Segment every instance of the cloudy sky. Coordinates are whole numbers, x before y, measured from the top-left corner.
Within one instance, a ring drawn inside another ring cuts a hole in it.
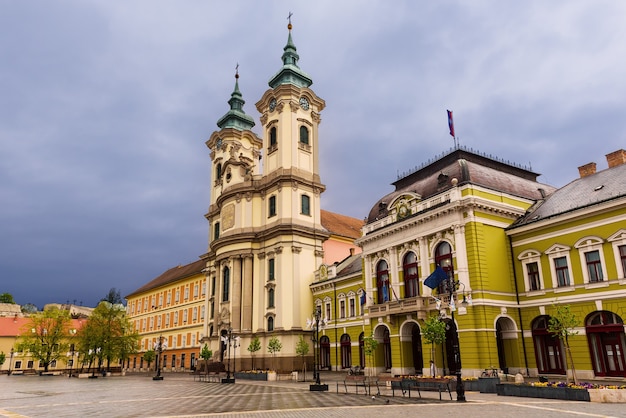
[[[207,249],[210,160],[205,142],[216,128],[216,121],[227,112],[237,62],[246,112],[260,122],[254,106],[281,65],[280,57],[287,38],[287,14],[293,12],[293,39],[300,55],[300,67],[314,78],[313,90],[327,102],[320,131],[321,176],[328,189],[322,196],[322,208],[363,219],[377,199],[391,191],[397,176],[449,150],[454,145],[447,128],[446,108],[453,110],[459,144],[533,168],[543,182],[560,187],[578,176],[577,166],[593,161],[606,168],[605,154],[626,146],[626,2],[620,0],[488,1],[365,0],[271,1],[46,0],[0,1],[0,293],[11,292],[18,303],[74,302],[92,306],[114,286],[126,295],[172,266],[192,262]]]

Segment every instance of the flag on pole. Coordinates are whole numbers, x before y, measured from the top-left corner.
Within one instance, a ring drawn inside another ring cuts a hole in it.
[[[453,115],[452,111],[448,110],[447,109],[448,121],[450,135],[454,138],[455,138],[454,124],[453,119]]]
[[[432,289],[437,288],[443,281],[448,279],[447,273],[439,266],[437,266],[433,273],[426,278],[424,282],[424,285]]]
[[[360,304],[363,305],[366,303],[366,292],[367,291],[363,290],[360,298]]]

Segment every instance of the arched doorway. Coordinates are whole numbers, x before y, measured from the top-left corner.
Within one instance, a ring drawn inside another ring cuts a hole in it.
[[[424,366],[422,345],[420,328],[417,324],[413,323],[411,329],[411,350],[413,365],[416,374],[422,374]]]
[[[554,335],[548,331],[549,315],[542,315],[533,320],[531,325],[537,365],[539,373],[561,374],[565,374],[564,361],[561,344],[560,340]]]
[[[347,334],[343,334],[340,339],[341,353],[341,368],[344,369],[352,367],[351,346],[351,337]]]
[[[448,374],[452,375],[456,374],[457,370],[460,370],[462,366],[458,355],[458,351],[459,343],[457,329],[455,323],[449,318],[442,319],[446,325],[445,356],[448,369]]]
[[[514,321],[507,317],[500,317],[496,322],[496,340],[498,356],[498,361],[499,369],[508,374],[508,364],[513,362],[513,355],[516,348],[513,340],[517,339],[516,327]]]
[[[330,359],[330,340],[328,336],[321,336],[320,339],[320,369],[324,369],[331,370]]]
[[[626,344],[623,321],[621,317],[609,311],[599,311],[591,313],[586,319],[585,325],[594,371],[597,376],[613,376],[626,377],[624,349]]]

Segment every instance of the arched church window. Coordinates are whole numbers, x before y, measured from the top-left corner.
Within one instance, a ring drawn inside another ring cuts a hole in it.
[[[435,252],[435,264],[441,267],[446,273],[449,278],[453,277],[454,273],[453,266],[452,252],[451,247],[449,243],[444,241],[437,246]],[[439,294],[447,294],[449,291],[449,280],[445,280],[440,283],[438,290]]]
[[[309,131],[307,127],[305,126],[300,126],[300,143],[309,145]]]
[[[404,257],[403,264],[403,270],[405,290],[405,297],[409,298],[414,297],[419,295],[418,276],[418,271],[417,258],[415,253],[411,251],[407,253]]]
[[[382,260],[377,264],[376,270],[377,282],[377,301],[379,304],[384,303],[390,300],[389,293],[390,291],[389,286],[389,282],[388,265],[386,261]]]
[[[270,149],[276,146],[277,144],[277,128],[275,127],[271,127],[269,133],[270,144],[269,142]]]
[[[228,267],[225,267],[223,271],[222,301],[226,303],[229,299],[230,274],[230,271]]]

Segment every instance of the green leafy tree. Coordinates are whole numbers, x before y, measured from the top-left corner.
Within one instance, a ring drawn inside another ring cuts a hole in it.
[[[6,359],[6,355],[3,351],[1,352],[0,353],[0,365],[1,367],[4,363]]]
[[[8,293],[3,293],[1,294],[0,295],[0,303],[16,304],[13,297],[12,294]]]
[[[578,326],[579,321],[575,314],[571,312],[570,305],[561,305],[557,304],[553,306],[555,310],[548,322],[548,332],[560,339],[564,346],[566,351],[566,371],[568,368],[568,362],[571,367],[573,380],[575,384],[578,384],[575,370],[574,363],[569,341],[569,337],[579,333],[573,329]],[[566,374],[566,381],[569,382],[569,378]]]
[[[32,314],[38,312],[38,307],[31,303],[27,303],[21,306],[21,312],[27,314]]]
[[[110,369],[110,364],[112,360],[117,359],[123,362],[127,359],[129,355],[135,352],[139,341],[139,334],[133,330],[132,325],[126,315],[126,311],[123,305],[119,304],[112,304],[102,300],[94,310],[87,323],[81,330],[80,337],[81,342],[80,346],[82,352],[88,356],[90,361],[98,360],[98,366],[101,366],[106,359],[107,365],[107,369]]]
[[[20,352],[25,351],[29,352],[33,358],[40,361],[44,367],[44,371],[48,371],[50,363],[58,359],[65,357],[70,345],[73,335],[70,330],[71,326],[71,319],[68,311],[52,308],[36,314],[31,315],[27,323],[21,333],[18,340],[17,348]]]
[[[150,349],[143,353],[143,358],[148,364],[148,370],[150,369],[151,363],[155,360],[156,356],[156,354],[154,350],[152,349]]]
[[[259,339],[256,335],[251,341],[247,349],[251,354],[252,360],[252,369],[255,370],[254,362],[255,358],[255,353],[261,349],[261,344]]]
[[[200,356],[205,362],[205,368],[207,375],[208,373],[208,367],[206,367],[206,365],[213,355],[213,353],[206,343],[205,344],[200,352]]]
[[[114,305],[119,304],[123,304],[123,300],[120,293],[120,290],[119,290],[115,288],[111,288],[107,294],[101,301],[105,301],[110,303]]]
[[[442,344],[445,342],[446,334],[446,327],[445,323],[439,317],[435,316],[431,316],[425,320],[422,329],[422,334],[423,338],[427,343],[431,344],[431,359],[435,365],[435,344]]]
[[[364,337],[363,341],[364,343],[364,352],[366,356],[369,360],[368,376],[370,376],[373,370],[374,362],[373,357],[374,353],[378,346],[378,342],[373,335],[369,335],[371,336]]]
[[[303,369],[304,379],[306,382],[306,362],[304,357],[309,353],[310,345],[306,342],[305,338],[301,335],[296,345],[296,353],[302,357],[303,365]]]
[[[272,355],[272,367],[275,371],[275,359],[276,353],[280,352],[282,348],[282,344],[278,338],[274,336],[275,337],[271,337],[268,343],[268,350]]]

